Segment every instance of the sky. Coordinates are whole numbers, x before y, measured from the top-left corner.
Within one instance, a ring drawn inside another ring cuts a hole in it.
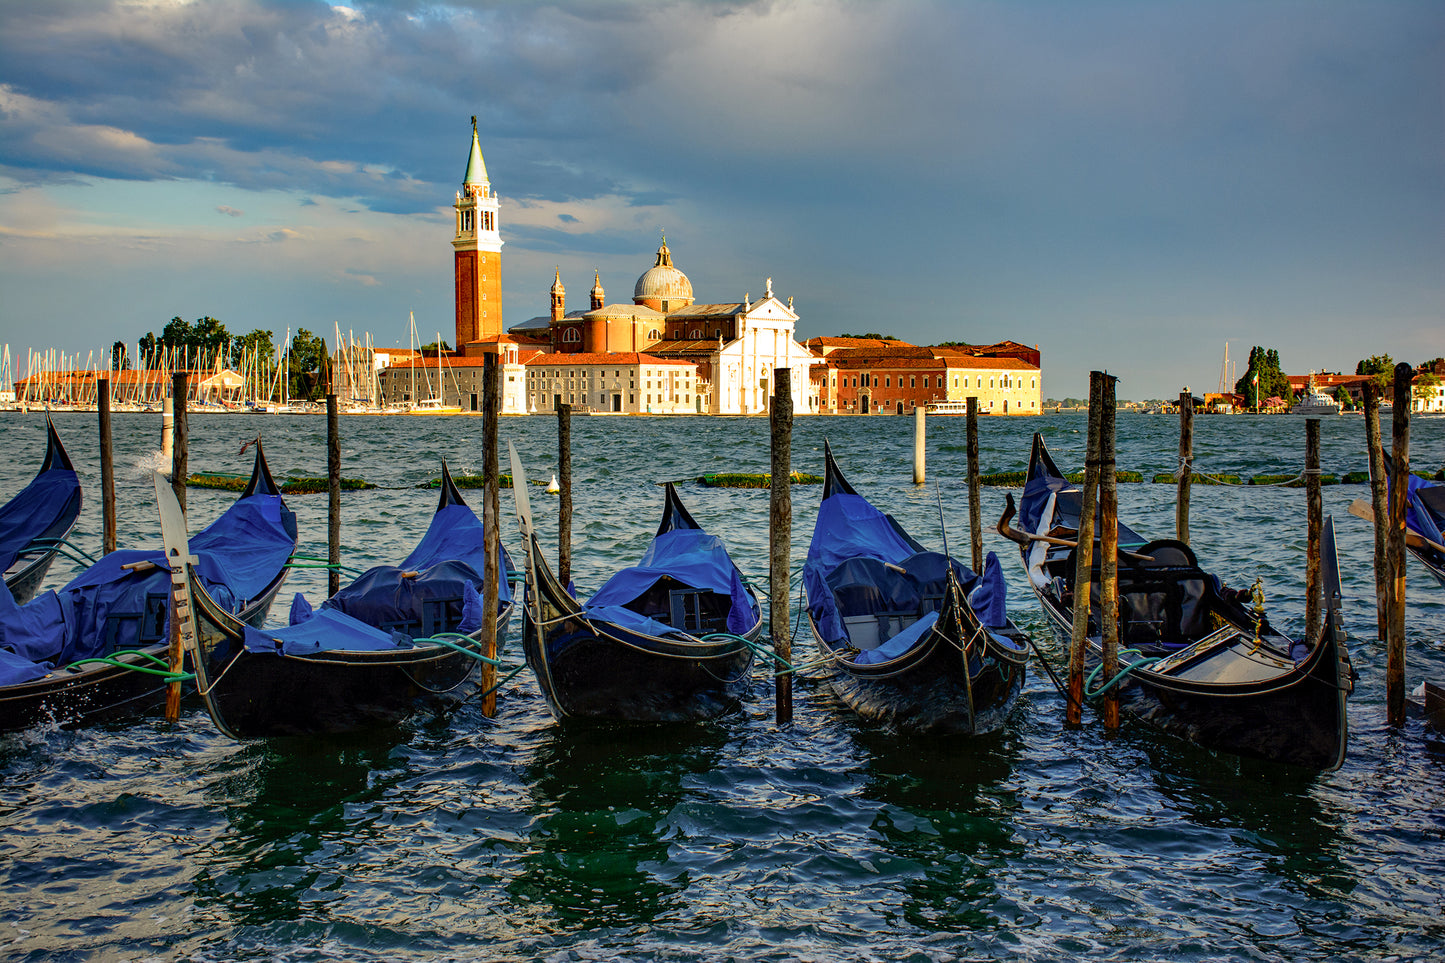
[[[611,302],[626,302],[663,235],[700,302],[735,302],[771,287],[799,313],[798,338],[875,331],[920,344],[1014,340],[1041,347],[1045,397],[1085,396],[1091,368],[1119,375],[1119,397],[1141,399],[1217,390],[1226,348],[1242,376],[1252,344],[1278,348],[1285,371],[1345,370],[1376,353],[1417,363],[1445,354],[1445,5],[1434,0],[1039,2],[796,0],[716,2],[352,2],[346,6],[296,0],[5,0],[0,5],[0,337],[23,370],[27,349],[53,348],[83,356],[161,330],[170,318],[217,317],[232,331],[370,332],[376,345],[409,345],[409,312],[424,340],[453,339],[452,204],[465,171],[474,114],[493,190],[499,195],[505,324],[545,314],[554,271],[560,269],[571,307],[584,306],[597,270]]]

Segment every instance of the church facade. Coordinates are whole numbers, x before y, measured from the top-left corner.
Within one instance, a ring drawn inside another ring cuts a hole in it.
[[[643,387],[633,400],[618,402],[616,392],[603,399],[603,410],[730,415],[760,415],[770,410],[776,369],[787,368],[795,413],[817,412],[816,397],[808,378],[814,355],[794,339],[798,320],[789,297],[787,304],[774,295],[768,278],[762,299],[697,304],[689,278],[673,262],[672,253],[664,238],[651,266],[636,280],[631,302],[607,304],[600,276],[595,273],[587,310],[567,313],[565,287],[558,272],[550,291],[550,315],[510,329],[513,336],[538,338],[552,355],[583,355],[594,358],[644,355],[670,365],[691,367],[692,373],[683,396],[668,394],[664,403]],[[530,411],[553,411],[558,393],[549,388],[528,395]],[[641,384],[657,384],[657,379],[642,378]],[[544,358],[533,358],[534,364],[546,366]],[[596,400],[584,403],[596,411]]]

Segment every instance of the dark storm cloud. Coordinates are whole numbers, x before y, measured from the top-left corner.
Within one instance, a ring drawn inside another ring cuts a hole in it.
[[[534,250],[550,263],[647,256],[665,226],[698,291],[734,298],[769,274],[819,308],[804,319],[805,334],[885,324],[910,340],[1017,336],[1087,365],[1146,358],[1145,339],[1083,338],[1081,331],[1166,325],[1177,339],[1295,339],[1301,346],[1363,338],[1360,318],[1393,318],[1401,331],[1422,331],[1444,311],[1438,265],[1445,260],[1445,90],[1445,8],[1435,2],[856,2],[831,0],[719,3],[371,3],[14,0],[0,5],[0,173],[25,186],[96,177],[155,182],[196,181],[315,197],[382,214],[430,214],[449,202],[465,163],[468,117],[478,115],[487,165],[505,205],[520,198],[537,208],[503,207],[510,264]]]

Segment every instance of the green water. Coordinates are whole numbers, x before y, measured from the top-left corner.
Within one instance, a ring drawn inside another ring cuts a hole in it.
[[[1132,724],[1110,736],[1093,719],[1079,732],[1062,729],[1063,704],[1037,667],[1006,730],[986,740],[909,740],[856,723],[815,681],[799,679],[795,723],[773,724],[771,683],[759,676],[742,711],[715,724],[689,727],[560,729],[525,672],[501,694],[495,720],[469,705],[452,716],[353,738],[228,742],[194,706],[175,727],[153,720],[75,731],[44,729],[0,737],[0,959],[144,959],[939,960],[1083,956],[1114,959],[1437,959],[1445,942],[1441,793],[1445,742],[1414,720],[1397,732],[1383,723],[1383,648],[1375,641],[1371,529],[1344,511],[1364,486],[1326,487],[1324,508],[1336,517],[1353,658],[1362,676],[1350,704],[1351,752],[1340,772],[1312,776],[1210,754]],[[574,578],[583,593],[644,550],[661,507],[659,480],[769,470],[768,424],[757,420],[574,418]],[[480,470],[481,422],[470,418],[345,418],[343,473],[383,487],[344,494],[346,564],[396,560],[420,534],[437,494],[414,486],[435,475],[443,456],[457,473]],[[940,545],[940,498],[951,548],[964,552],[968,539],[962,419],[931,420],[927,487],[911,485],[912,419],[797,419],[792,468],[819,473],[826,436],[853,484],[927,544]],[[1237,586],[1261,576],[1278,623],[1297,628],[1303,617],[1304,492],[1220,486],[1194,489],[1190,529],[1200,558]],[[193,416],[191,470],[247,471],[241,444],[261,431],[277,475],[325,473],[324,418]],[[1243,475],[1298,472],[1304,458],[1301,420],[1244,416],[1196,421],[1196,468]],[[766,575],[768,492],[683,486],[682,495],[700,523],[725,539],[745,573]],[[123,545],[157,541],[148,470],[156,462],[159,416],[115,417]],[[1032,431],[1042,430],[1062,468],[1082,463],[1082,416],[982,420],[983,471],[1021,471]],[[1409,683],[1445,679],[1445,593],[1411,563],[1407,617]],[[1120,417],[1119,466],[1151,474],[1175,467],[1178,424],[1171,417]],[[38,466],[44,444],[40,417],[0,414],[0,495],[16,491]],[[100,529],[94,414],[56,418],[87,491],[79,544],[96,550]],[[1121,485],[1121,514],[1142,533],[1173,532],[1173,486]],[[1323,423],[1323,470],[1340,474],[1365,467],[1363,422],[1340,417]],[[545,417],[503,421],[534,477],[556,470],[555,424]],[[1005,560],[1013,619],[1051,645],[1008,543],[988,532],[984,544]],[[1418,419],[1411,432],[1414,465],[1445,465],[1445,419]],[[305,550],[325,554],[325,496],[295,496]],[[821,490],[795,486],[792,555],[801,564]],[[233,495],[192,490],[192,526],[215,516]],[[545,544],[555,545],[552,503],[531,488]],[[297,574],[285,590],[324,596],[324,575]],[[986,526],[998,518],[1004,492],[985,492]],[[517,544],[504,491],[507,545]],[[72,574],[57,563],[52,585]]]

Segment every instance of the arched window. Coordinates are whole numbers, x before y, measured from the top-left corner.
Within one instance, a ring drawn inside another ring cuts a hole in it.
[[[661,340],[661,335],[659,329],[650,329],[647,334],[647,338],[650,340]]]
[[[690,333],[690,338],[694,340],[699,340],[703,337],[703,333],[702,329],[693,329]]]
[[[564,330],[562,340],[566,343],[574,343],[581,341],[581,332],[575,327],[569,327]]]

